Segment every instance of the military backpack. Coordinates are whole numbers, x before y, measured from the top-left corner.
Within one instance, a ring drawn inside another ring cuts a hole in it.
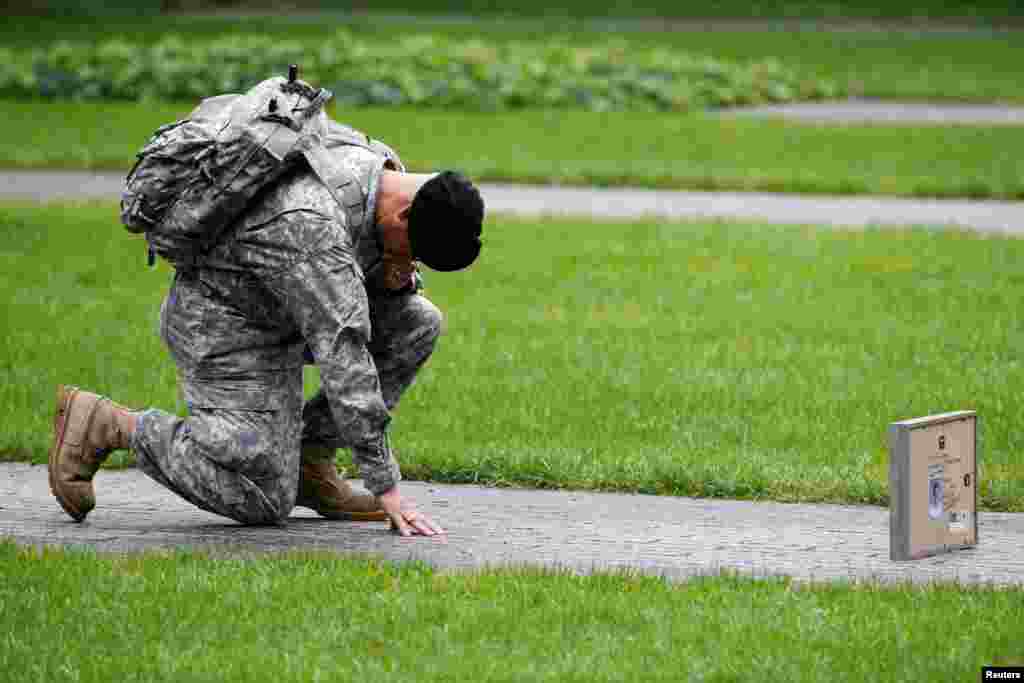
[[[306,162],[344,210],[355,208],[364,202],[357,182],[342,165],[332,163],[324,143],[329,132],[332,144],[355,144],[379,153],[369,139],[355,131],[328,120],[323,108],[333,95],[329,90],[315,88],[297,78],[297,66],[291,66],[287,79],[278,76],[261,82],[246,93],[221,95],[203,100],[187,118],[159,128],[137,156],[137,161],[127,177],[121,201],[121,220],[130,233],[144,233],[148,244],[150,266],[157,254],[179,269],[199,268],[206,253],[261,189],[269,186],[290,169]]]

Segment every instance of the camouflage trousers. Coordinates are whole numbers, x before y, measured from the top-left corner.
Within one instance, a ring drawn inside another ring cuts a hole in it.
[[[275,338],[275,330],[257,315],[246,319],[234,304],[212,297],[199,285],[176,281],[161,311],[161,334],[179,369],[179,385],[189,409],[189,416],[184,418],[155,409],[142,412],[131,444],[142,472],[202,509],[249,524],[277,524],[290,514],[297,496],[301,446],[308,444],[342,448],[352,445],[337,429],[326,397],[322,391],[303,404],[303,362],[313,361],[300,338]],[[441,312],[419,293],[400,296],[370,296],[372,339],[367,347],[377,368],[382,393],[389,411],[394,408],[432,352],[441,329]]]

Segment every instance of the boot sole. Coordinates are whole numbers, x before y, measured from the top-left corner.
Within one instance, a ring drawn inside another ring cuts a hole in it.
[[[63,385],[58,385],[56,396],[56,407],[54,415],[53,441],[48,459],[48,469],[49,483],[51,491],[65,512],[77,522],[83,521],[89,511],[83,512],[70,502],[62,490],[59,479],[55,476],[59,463],[59,454],[63,445],[72,401],[74,397],[78,392],[78,388],[70,388]]]
[[[368,512],[340,512],[322,511],[315,507],[296,504],[296,507],[304,507],[312,510],[324,518],[333,521],[368,522],[375,522],[388,521],[389,517],[384,510]]]
[[[351,512],[341,513],[341,517],[331,518],[344,521],[361,522],[368,522],[387,521],[389,518],[386,512],[380,511],[378,512]]]

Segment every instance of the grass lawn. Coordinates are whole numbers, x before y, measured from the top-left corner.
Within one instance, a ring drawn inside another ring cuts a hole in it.
[[[845,231],[749,224],[710,223],[525,221],[496,217],[487,225],[485,255],[467,274],[427,273],[428,294],[447,314],[447,330],[435,355],[395,415],[394,441],[408,479],[625,490],[670,494],[809,501],[887,503],[887,425],[895,420],[967,407],[981,413],[982,507],[1024,511],[1024,477],[1020,477],[1020,438],[1024,291],[1024,240],[925,230]],[[54,385],[72,382],[111,395],[126,404],[178,410],[174,368],[156,336],[158,308],[168,282],[167,270],[145,268],[143,243],[121,230],[114,204],[0,205],[0,370],[0,456],[42,462],[48,447]]]
[[[521,680],[596,681],[647,680],[746,681],[752,672],[765,681],[963,681],[976,679],[983,665],[1024,664],[1019,647],[1024,637],[1020,590],[970,589],[948,585],[925,588],[793,584],[787,581],[713,577],[672,585],[660,579],[515,570],[462,574],[441,573],[416,564],[400,566],[314,555],[288,555],[262,561],[211,558],[185,553],[137,556],[99,556],[83,552],[20,550],[9,543],[0,545],[0,667],[8,681],[277,681],[281,680],[464,681]]]
[[[828,126],[757,119],[659,113],[599,113],[533,110],[515,113],[474,113],[377,108],[335,111],[333,115],[396,147],[409,168],[421,171],[455,166],[479,179],[695,189],[752,190],[842,194],[880,194],[939,197],[1024,198],[1024,127],[990,127]],[[101,168],[126,170],[155,127],[186,115],[193,105],[0,102],[0,114],[6,122],[0,135],[0,166],[31,168]]]
[[[569,20],[484,20],[473,22],[382,19],[373,15],[354,18],[346,14],[308,13],[219,17],[174,16],[148,17],[7,17],[0,27],[0,37],[6,47],[25,48],[65,39],[91,42],[116,35],[132,41],[149,41],[171,32],[193,39],[225,34],[268,34],[307,42],[311,47],[342,25],[350,26],[364,35],[392,39],[396,36],[428,32],[496,40],[535,38],[539,30],[552,36],[552,26],[575,42],[591,44],[607,41],[609,31],[646,44],[664,44],[700,54],[739,60],[758,60],[773,56],[793,68],[834,81],[850,94],[870,97],[1024,102],[1024,75],[1019,67],[1024,59],[1024,43],[1019,32],[923,32],[909,29],[827,30],[813,24],[795,27],[788,24],[709,31],[699,27],[674,27],[670,30],[641,32],[627,24],[610,26]],[[1005,14],[993,13],[989,22],[997,26],[1016,25]],[[1007,4],[1008,10],[1019,18],[1022,11]],[[956,4],[947,9],[957,13],[964,6]],[[701,8],[715,8],[717,4],[703,4]],[[521,14],[529,16],[529,3]],[[896,13],[907,10],[901,3]],[[662,9],[640,4],[644,9]]]

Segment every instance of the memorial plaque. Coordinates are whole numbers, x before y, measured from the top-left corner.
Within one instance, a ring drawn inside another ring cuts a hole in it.
[[[911,560],[976,545],[978,541],[977,520],[977,414],[973,411],[960,411],[892,423],[890,427],[890,555],[892,560]]]

